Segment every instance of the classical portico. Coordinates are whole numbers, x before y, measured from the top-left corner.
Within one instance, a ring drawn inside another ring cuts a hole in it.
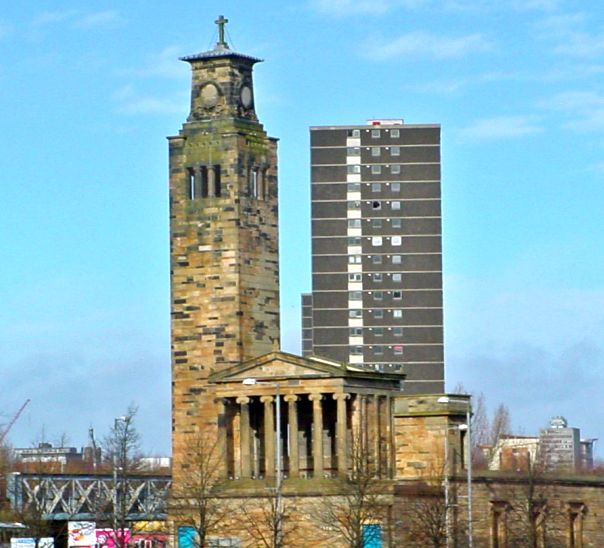
[[[373,461],[376,476],[391,477],[393,468],[392,443],[392,398],[400,392],[400,383],[405,377],[400,373],[384,373],[377,375],[372,371],[329,360],[298,357],[278,350],[211,375],[208,382],[214,386],[219,412],[218,428],[224,444],[225,474],[234,479],[274,477],[276,473],[277,443],[281,449],[282,476],[294,478],[322,478],[348,475],[357,448],[362,447],[365,456]],[[276,427],[278,421],[282,425],[277,435]]]

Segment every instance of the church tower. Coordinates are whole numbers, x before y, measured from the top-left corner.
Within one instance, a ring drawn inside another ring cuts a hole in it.
[[[169,138],[171,272],[171,304],[173,436],[174,454],[180,454],[185,435],[220,420],[213,394],[207,383],[210,374],[271,351],[279,342],[277,140],[268,136],[256,116],[252,72],[254,64],[262,60],[232,51],[225,41],[224,26],[227,20],[220,16],[216,22],[218,26],[218,41],[213,50],[181,58],[192,66],[191,111],[178,135]]]

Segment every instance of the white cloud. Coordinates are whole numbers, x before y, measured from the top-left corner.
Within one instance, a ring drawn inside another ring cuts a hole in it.
[[[114,10],[109,10],[87,13],[75,10],[65,10],[59,11],[44,12],[33,19],[32,24],[34,28],[41,28],[63,23],[68,23],[73,28],[82,29],[86,29],[98,27],[112,26],[123,23],[124,20],[118,12]]]
[[[491,0],[350,0],[308,0],[311,8],[321,13],[334,15],[340,17],[359,15],[382,15],[397,9],[405,9],[409,10],[428,9],[432,11],[466,11],[506,10],[529,11],[533,10],[550,12],[556,10],[560,4],[560,0],[500,0],[495,3]]]
[[[179,47],[172,45],[165,48],[157,54],[149,57],[144,67],[139,69],[125,71],[125,74],[146,77],[157,77],[174,79],[178,79],[189,76],[189,67],[184,63],[177,61],[182,54]]]
[[[124,20],[118,12],[114,10],[108,10],[86,14],[77,18],[74,22],[74,28],[87,28],[114,26],[123,23]]]
[[[32,22],[32,26],[37,27],[43,27],[70,20],[77,16],[78,12],[75,10],[65,10],[59,11],[45,12],[35,17]]]
[[[186,112],[188,104],[188,94],[180,93],[167,97],[156,97],[145,95],[139,95],[133,85],[128,85],[119,89],[113,94],[113,98],[118,104],[117,110],[121,113],[130,115],[149,114],[176,114]]]
[[[459,37],[445,37],[427,32],[417,31],[408,33],[388,42],[378,45],[373,44],[367,48],[367,56],[376,59],[388,59],[403,56],[423,56],[441,59],[461,57],[471,53],[489,51],[492,47],[492,43],[481,34],[477,33]]]
[[[564,124],[564,127],[578,131],[604,131],[604,93],[593,91],[569,91],[557,94],[546,100],[540,102],[540,106],[545,109],[556,112],[562,112],[568,116],[567,120]]]
[[[534,116],[501,116],[497,117],[487,118],[477,120],[459,131],[459,137],[464,141],[470,141],[474,142],[479,141],[504,139],[517,138],[543,131],[543,129],[538,123],[538,119]]]
[[[546,40],[551,40],[554,44],[552,52],[573,57],[598,57],[604,53],[604,37],[602,32],[589,32],[583,28],[590,20],[586,13],[579,12],[554,15],[544,19],[535,25],[539,38]]]
[[[396,8],[416,8],[430,3],[429,0],[310,0],[310,7],[319,12],[334,15],[340,17],[354,15],[382,15]]]
[[[437,80],[430,82],[404,85],[404,89],[416,93],[429,93],[439,95],[451,95],[459,92],[468,85],[468,81],[463,79],[457,80]]]

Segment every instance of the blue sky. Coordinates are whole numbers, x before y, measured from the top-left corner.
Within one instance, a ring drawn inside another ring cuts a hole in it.
[[[52,441],[65,432],[75,446],[84,443],[89,425],[101,435],[132,401],[140,406],[138,421],[148,453],[168,453],[170,416],[169,288],[166,136],[177,133],[188,112],[190,68],[177,57],[211,48],[216,40],[215,17],[222,13],[230,19],[227,38],[235,50],[266,59],[255,70],[257,112],[270,134],[279,138],[282,334],[284,350],[299,352],[299,293],[310,289],[309,125],[361,124],[372,117],[403,118],[410,123],[441,123],[442,131],[446,363],[449,389],[461,381],[471,391],[484,392],[490,408],[503,401],[510,407],[514,426],[528,435],[561,413],[586,436],[604,438],[601,397],[604,380],[604,260],[602,252],[604,148],[604,9],[596,2],[552,0],[318,0],[245,2],[208,0],[200,2],[38,0],[5,5],[0,16],[0,140],[2,195],[0,202],[0,340],[2,370],[0,422],[7,422],[27,397],[32,401],[9,436],[15,445],[29,445],[43,436]]]

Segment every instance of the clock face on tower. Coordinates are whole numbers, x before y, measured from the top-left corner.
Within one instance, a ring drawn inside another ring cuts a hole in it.
[[[219,94],[218,90],[214,84],[206,84],[202,89],[200,93],[203,107],[213,107],[217,104],[218,100]]]
[[[240,94],[240,99],[241,103],[245,108],[249,108],[251,107],[253,98],[252,97],[252,93],[251,89],[248,85],[244,85],[241,87]]]

